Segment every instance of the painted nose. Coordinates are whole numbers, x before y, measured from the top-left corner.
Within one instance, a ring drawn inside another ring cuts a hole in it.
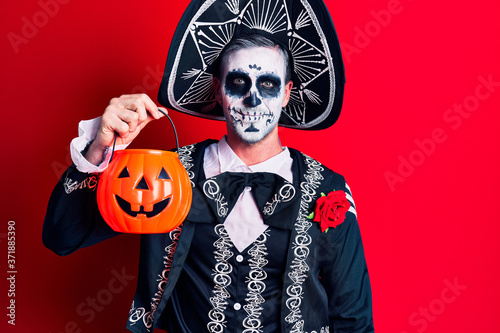
[[[244,102],[245,105],[251,107],[255,107],[261,104],[262,103],[260,99],[255,92],[250,92],[249,96],[246,97],[243,102]]]

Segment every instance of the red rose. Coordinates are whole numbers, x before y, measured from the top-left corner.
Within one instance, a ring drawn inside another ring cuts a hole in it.
[[[341,190],[338,191],[332,191],[326,197],[323,193],[320,198],[317,199],[315,208],[313,221],[320,222],[321,232],[326,232],[330,226],[334,228],[340,224],[344,221],[346,212],[350,209],[350,202],[347,200],[345,192]]]

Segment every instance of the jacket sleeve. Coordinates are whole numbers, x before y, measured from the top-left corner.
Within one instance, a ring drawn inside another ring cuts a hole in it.
[[[65,172],[54,189],[49,200],[48,206],[43,226],[42,235],[43,244],[48,248],[57,254],[62,256],[70,254],[80,248],[86,247],[97,243],[103,240],[119,234],[111,229],[105,222],[100,214],[97,203],[96,194],[99,174],[89,174],[78,171],[74,165]]]
[[[334,189],[344,191],[351,206],[344,221],[335,228],[330,228],[327,233],[322,235],[329,248],[330,257],[325,264],[321,276],[322,281],[328,296],[328,304],[330,328],[335,333],[345,332],[356,333],[374,332],[372,312],[371,287],[368,273],[356,211],[349,187],[343,180],[343,186]]]

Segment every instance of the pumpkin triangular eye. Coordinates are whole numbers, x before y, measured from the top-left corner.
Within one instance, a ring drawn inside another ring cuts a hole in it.
[[[142,177],[140,181],[136,187],[136,189],[141,190],[149,190],[149,187],[144,177]]]
[[[125,167],[121,172],[119,176],[117,177],[120,178],[125,178],[130,177],[130,175],[127,167]]]
[[[160,173],[158,177],[158,179],[170,179],[169,175],[167,173],[164,168],[162,168]]]

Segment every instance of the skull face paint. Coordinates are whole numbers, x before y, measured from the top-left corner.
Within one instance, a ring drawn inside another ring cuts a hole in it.
[[[254,92],[250,92],[253,83],[251,77],[243,71],[236,70],[226,74],[225,90],[227,94],[236,98],[245,98],[243,103],[252,107],[258,106],[262,102],[260,97],[269,99],[278,98],[281,91],[281,79],[279,76],[272,74],[262,74],[256,78],[256,87],[261,96],[259,96]]]
[[[255,143],[266,137],[275,127],[279,120],[282,107],[286,105],[290,88],[285,81],[286,70],[284,57],[275,49],[266,47],[253,47],[236,50],[230,53],[225,58],[221,66],[220,100],[228,126],[244,143]]]

